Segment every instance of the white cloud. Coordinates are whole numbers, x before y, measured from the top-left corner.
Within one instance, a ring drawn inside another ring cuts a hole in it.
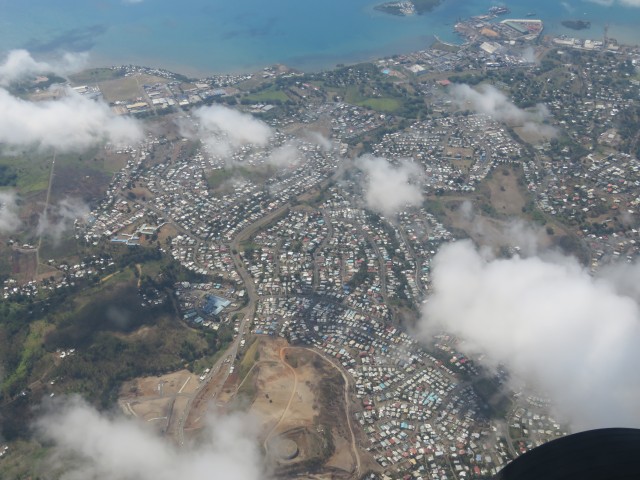
[[[17,197],[15,193],[16,192],[7,191],[3,192],[0,192],[0,233],[13,233],[20,227],[21,223],[18,214]]]
[[[264,477],[259,449],[256,443],[251,419],[234,415],[211,419],[203,444],[179,449],[153,433],[135,420],[100,413],[79,398],[71,398],[57,403],[41,418],[36,423],[36,430],[41,439],[53,443],[56,460],[52,467],[63,471],[62,480],[130,480],[174,480],[180,478],[196,480],[208,480],[212,478],[222,478],[230,480],[257,480]]]
[[[36,146],[44,148],[55,148],[62,151],[75,151],[84,149],[99,142],[108,141],[116,143],[134,143],[142,137],[142,128],[135,119],[116,116],[105,103],[95,101],[79,95],[72,90],[67,90],[61,99],[36,102],[31,102],[13,96],[7,91],[0,87],[0,142],[8,146]]]
[[[451,86],[449,91],[452,98],[461,108],[470,108],[476,111],[488,115],[496,120],[505,122],[514,126],[521,126],[526,131],[546,137],[555,137],[555,129],[550,125],[542,123],[551,116],[545,104],[538,104],[533,108],[525,110],[518,107],[508,99],[504,93],[492,86],[484,84],[475,89],[466,84],[456,84]]]
[[[460,217],[465,223],[457,225],[462,229],[466,231],[476,244],[490,249],[494,252],[501,252],[503,247],[508,247],[526,256],[534,255],[550,243],[548,235],[544,227],[527,222],[517,218],[511,218],[505,221],[501,221],[484,216],[476,212],[473,205],[469,200],[464,200],[459,207]]]
[[[10,51],[5,60],[0,66],[0,86],[7,86],[15,82],[40,74],[52,73],[64,76],[81,68],[85,65],[88,57],[87,53],[66,53],[59,59],[52,63],[35,60],[28,51],[21,49]]]
[[[318,132],[314,131],[309,131],[308,136],[311,141],[321,147],[322,150],[326,151],[330,151],[334,146],[333,142],[322,134]]]
[[[385,159],[368,155],[358,158],[355,165],[367,175],[364,186],[367,207],[386,216],[395,214],[407,205],[418,206],[423,202],[423,196],[419,186],[411,181],[422,175],[422,171],[418,165],[407,160],[403,161],[396,167]]]
[[[467,354],[487,354],[487,359],[505,364],[516,375],[550,394],[560,414],[577,429],[604,427],[640,427],[640,412],[637,407],[637,400],[640,396],[640,376],[636,373],[640,360],[640,308],[637,302],[638,289],[632,294],[619,286],[640,283],[640,267],[631,268],[616,279],[610,272],[595,279],[573,259],[561,256],[502,259],[491,258],[485,251],[478,251],[468,240],[444,246],[433,261],[433,293],[425,307],[420,325],[422,335],[428,336],[442,328],[465,339],[461,347]]]
[[[296,146],[292,143],[287,143],[274,149],[266,159],[266,163],[275,167],[284,168],[297,165],[301,160],[301,155]]]
[[[47,236],[58,242],[64,233],[73,226],[73,222],[77,219],[84,219],[90,214],[90,209],[88,205],[81,200],[76,198],[65,198],[56,205],[49,206],[49,209],[41,214],[37,226],[37,234]]]
[[[590,3],[594,3],[603,6],[610,7],[616,4],[619,4],[623,6],[631,7],[636,8],[640,8],[640,0],[583,0]]]
[[[194,111],[193,115],[198,122],[197,135],[213,154],[224,156],[232,154],[239,148],[246,145],[266,146],[273,134],[273,130],[265,123],[249,114],[218,105],[200,107]]]

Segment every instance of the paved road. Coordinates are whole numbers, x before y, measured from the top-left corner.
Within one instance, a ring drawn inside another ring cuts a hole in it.
[[[199,387],[191,397],[183,413],[178,421],[177,441],[179,445],[184,445],[184,427],[197,398],[206,392],[212,395],[218,395],[230,373],[229,371],[240,349],[240,342],[254,317],[258,297],[253,280],[237,252],[238,247],[241,242],[250,237],[261,228],[270,223],[281,215],[288,209],[290,205],[285,205],[248,226],[236,235],[230,246],[231,256],[244,285],[248,300],[247,306],[238,312],[244,315],[238,326],[238,334],[223,354],[212,367]],[[223,377],[219,379],[212,394],[208,389],[209,384],[220,370],[224,372]],[[230,363],[225,363],[226,359],[230,359]]]

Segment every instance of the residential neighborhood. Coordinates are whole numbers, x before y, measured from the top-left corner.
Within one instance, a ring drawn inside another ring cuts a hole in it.
[[[22,308],[39,323],[20,338],[57,339],[51,332],[68,324],[49,312],[67,303],[83,309],[83,294],[122,294],[111,282],[122,281],[145,320],[140,326],[128,319],[111,342],[117,351],[129,340],[142,352],[167,349],[153,333],[156,316],[176,338],[171,361],[149,372],[145,381],[122,374],[102,389],[100,401],[127,398],[118,405],[131,417],[147,395],[163,415],[146,415],[180,448],[196,436],[208,407],[226,411],[253,408],[268,419],[258,435],[267,454],[273,435],[296,439],[294,457],[276,462],[274,470],[297,476],[345,462],[336,478],[461,480],[491,478],[512,460],[542,444],[572,432],[571,418],[563,418],[552,396],[461,336],[442,329],[420,329],[421,322],[428,322],[439,253],[454,244],[472,242],[485,265],[494,262],[527,262],[541,251],[570,260],[570,267],[593,280],[613,266],[636,263],[640,251],[640,138],[638,134],[640,86],[640,49],[607,38],[588,40],[546,35],[541,19],[502,19],[506,12],[495,6],[491,13],[458,21],[459,46],[436,40],[430,48],[308,74],[278,64],[254,73],[189,78],[161,69],[127,65],[104,69],[118,81],[139,83],[130,95],[119,94],[109,81],[73,85],[70,94],[105,101],[116,118],[150,122],[139,142],[104,142],[95,148],[94,171],[103,167],[104,191],[91,197],[81,215],[59,213],[66,236],[51,242],[50,252],[65,251],[67,257],[41,254],[47,222],[33,236],[11,231],[6,242],[11,267],[0,283],[6,316]],[[50,352],[41,347],[39,360],[55,351],[51,367],[31,376],[32,360],[22,356],[3,404],[11,408],[34,395],[60,396],[65,379],[91,390],[82,367],[63,376],[59,367],[101,354],[81,327]],[[278,382],[290,374],[293,387],[282,412],[273,413],[284,384],[267,393],[263,373],[269,369]],[[165,405],[162,375],[178,375],[168,367],[180,368],[186,380]],[[303,407],[311,407],[313,422],[293,432],[280,428],[289,414],[302,416]],[[343,378],[329,395],[298,377]],[[14,447],[0,443],[0,464],[13,454]],[[333,457],[339,449],[352,452],[352,463]],[[109,326],[99,325],[95,338],[106,339]],[[385,5],[411,11],[405,1]],[[308,453],[315,448],[324,453],[321,462]],[[55,154],[46,174],[54,180]],[[159,382],[150,395],[145,382]],[[371,202],[371,190],[382,201]],[[207,118],[213,111],[224,120]]]

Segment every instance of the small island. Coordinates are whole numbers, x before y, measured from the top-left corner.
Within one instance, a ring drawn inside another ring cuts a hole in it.
[[[591,22],[587,21],[577,20],[566,20],[561,22],[561,23],[564,27],[569,28],[574,30],[578,30],[589,29],[591,26]]]
[[[409,1],[402,1],[398,2],[389,2],[379,5],[375,6],[374,9],[379,11],[393,15],[400,16],[405,16],[414,15],[416,12],[416,10],[413,3]]]
[[[388,2],[375,6],[374,9],[385,13],[400,16],[408,16],[416,14],[420,15],[424,13],[429,12],[440,4],[441,0],[408,0],[404,1],[396,1]]]

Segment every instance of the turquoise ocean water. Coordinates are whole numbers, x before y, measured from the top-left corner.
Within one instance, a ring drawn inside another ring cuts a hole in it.
[[[434,33],[444,40],[458,41],[452,27],[458,19],[485,13],[491,5],[506,5],[512,10],[511,17],[518,18],[530,12],[545,21],[545,33],[560,33],[588,38],[602,38],[604,24],[609,24],[609,35],[625,43],[640,44],[640,8],[624,6],[621,0],[598,0],[536,0],[443,0],[442,5],[429,14],[413,17],[395,17],[374,11],[377,0],[193,0],[144,0],[132,3],[126,0],[0,0],[0,53],[16,48],[27,48],[36,55],[45,56],[64,51],[89,51],[92,65],[132,63],[166,68],[189,74],[226,73],[253,71],[267,65],[282,63],[308,71],[329,68],[338,63],[347,63],[424,48],[432,42]],[[592,22],[592,29],[578,32],[565,29],[559,23],[566,19],[584,19]]]

